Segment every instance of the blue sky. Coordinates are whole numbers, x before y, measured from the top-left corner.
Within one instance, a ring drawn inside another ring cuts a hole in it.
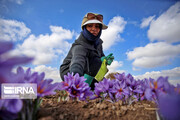
[[[114,54],[115,60],[109,68],[110,72],[123,72],[132,74],[136,78],[142,79],[151,77],[156,79],[160,76],[169,76],[169,79],[173,84],[180,83],[180,14],[180,2],[177,0],[114,0],[57,0],[0,0],[0,40],[11,41],[14,43],[14,50],[9,54],[14,55],[21,55],[32,56],[36,59],[31,63],[23,67],[31,67],[34,71],[45,72],[47,78],[52,78],[56,81],[61,81],[59,75],[59,67],[67,53],[71,45],[81,32],[81,22],[84,15],[88,12],[100,13],[103,14],[104,18],[103,22],[110,27],[106,30],[103,30],[102,35],[104,52],[107,56],[110,52]]]

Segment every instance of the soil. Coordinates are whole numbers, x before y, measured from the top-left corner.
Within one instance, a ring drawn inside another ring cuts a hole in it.
[[[135,102],[130,105],[126,105],[122,104],[122,101],[116,102],[117,103],[112,103],[108,101],[100,101],[99,99],[91,100],[87,102],[83,101],[75,101],[71,100],[65,101],[58,101],[59,96],[58,92],[56,95],[47,96],[42,98],[43,100],[40,107],[41,108],[38,113],[38,119],[41,120],[156,120],[156,111],[157,109],[155,103],[150,101],[143,101]]]

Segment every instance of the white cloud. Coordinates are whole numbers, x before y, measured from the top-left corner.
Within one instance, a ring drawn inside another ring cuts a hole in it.
[[[44,72],[45,74],[45,78],[48,79],[53,79],[54,81],[52,82],[61,82],[62,81],[59,74],[59,70],[57,68],[53,68],[49,66],[50,67],[48,67],[44,65],[40,65],[38,66],[33,69],[32,70],[32,71],[41,73]]]
[[[27,36],[31,31],[30,29],[26,27],[26,26],[23,22],[19,22],[15,20],[10,20],[0,19],[0,40],[13,41],[21,40]]]
[[[142,28],[149,26],[149,25],[153,19],[154,19],[155,15],[154,16],[150,16],[147,18],[143,18],[142,22],[140,26]]]
[[[145,68],[149,68],[156,67],[164,65],[169,64],[171,60],[172,59],[180,54],[180,45],[173,45],[163,42],[160,42],[156,43],[150,43],[148,44],[144,47],[138,47],[133,50],[126,53],[129,60],[133,60],[134,58],[133,66]]]
[[[133,63],[133,69],[136,70],[138,69],[135,67],[147,68],[151,68],[166,65],[171,63],[171,60],[180,55],[180,46],[179,44],[173,45],[169,43],[173,43],[178,42],[180,41],[180,15],[180,2],[177,2],[176,4],[170,7],[167,11],[162,14],[156,19],[154,17],[156,16],[152,16],[143,19],[141,24],[141,28],[146,27],[149,25],[150,25],[150,27],[148,31],[148,36],[151,42],[156,40],[159,42],[155,43],[150,43],[148,44],[144,47],[138,47],[133,50],[126,53],[129,60],[134,60]]]
[[[108,70],[109,69],[108,73],[110,73],[117,72],[122,73],[122,70],[119,70],[119,68],[123,66],[123,62],[121,61],[116,61],[114,60],[110,66],[107,66]],[[123,71],[123,72],[124,72],[125,71]]]
[[[67,51],[70,47],[71,44],[65,40],[72,39],[74,32],[69,31],[71,30],[63,29],[62,27],[54,26],[50,26],[50,30],[53,32],[49,35],[49,34],[42,35],[44,34],[42,34],[38,36],[31,35],[26,39],[25,39],[23,43],[18,45],[16,51],[15,49],[14,54],[20,54],[20,53],[25,55],[28,56],[34,57],[35,59],[33,62],[33,64],[37,64],[35,65],[42,64],[46,64],[52,62],[52,60],[53,60],[59,57],[59,55],[62,55],[67,52]]]
[[[137,79],[151,78],[156,79],[161,76],[165,77],[168,76],[168,78],[169,82],[175,85],[178,83],[180,84],[180,67],[178,67],[168,70],[157,71],[147,72],[145,74],[141,75],[133,76]]]
[[[118,16],[114,17],[112,18],[114,19],[111,19],[108,25],[108,29],[102,31],[102,33],[101,37],[104,42],[103,45],[104,50],[107,50],[108,49],[117,42],[120,41],[122,41],[123,40],[120,35],[120,32],[121,34],[124,30],[125,26],[127,22],[125,21],[124,20],[122,17]]]
[[[161,41],[165,41],[169,43],[172,43],[180,41],[180,26],[179,28],[180,24],[180,2],[177,2],[176,4],[172,6],[165,12],[161,15],[157,19],[152,21],[150,25],[150,29],[148,31],[148,36],[150,40],[150,41],[154,41],[156,40]]]

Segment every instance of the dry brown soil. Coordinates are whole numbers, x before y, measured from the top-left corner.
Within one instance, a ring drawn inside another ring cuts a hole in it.
[[[75,101],[71,100],[67,101],[62,101],[62,100],[58,102],[59,94],[54,95],[43,97],[43,101],[41,105],[41,108],[38,113],[38,119],[41,120],[156,120],[156,107],[155,103],[148,101],[143,101],[135,102],[130,105],[126,105],[122,104],[122,101],[116,102],[117,103],[113,103],[106,101],[100,101],[99,99],[91,100],[88,103],[84,101]]]

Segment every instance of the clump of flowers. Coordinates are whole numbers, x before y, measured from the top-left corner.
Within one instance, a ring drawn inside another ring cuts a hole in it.
[[[59,90],[66,90],[69,94],[70,99],[78,99],[83,101],[86,100],[93,95],[93,91],[92,93],[91,89],[87,83],[85,83],[85,79],[86,80],[83,76],[81,77],[80,78],[79,74],[75,74],[74,76],[72,72],[72,74],[68,73],[68,74],[64,76],[64,81],[62,81],[59,85]]]
[[[16,73],[12,72],[13,67],[14,67],[20,64],[24,64],[29,62],[33,60],[33,58],[25,57],[14,56],[14,57],[8,55],[7,52],[12,49],[13,45],[12,43],[8,42],[0,42],[0,84],[5,83],[36,83],[37,85],[37,99],[1,99],[0,97],[0,119],[23,119],[23,120],[27,119],[31,120],[32,119],[36,119],[37,110],[39,109],[39,106],[42,101],[41,102],[41,97],[48,95],[55,94],[54,90],[58,87],[58,83],[56,83],[52,84],[53,79],[44,79],[45,75],[45,73],[38,74],[37,72],[31,72],[30,68],[25,71],[22,67],[18,67]],[[0,95],[1,93],[1,84],[0,86]]]
[[[156,80],[155,80],[151,78],[148,80],[149,79],[145,79],[145,87],[146,85],[145,95],[147,100],[151,100],[157,102],[158,96],[158,94],[164,93],[170,88],[166,88],[164,87],[169,86],[168,79],[168,77],[160,77]]]
[[[133,102],[133,100],[138,100],[143,92],[143,87],[141,87],[141,82],[137,81],[129,74],[126,77],[125,73],[119,74],[120,73],[114,75],[114,77],[115,79],[112,80],[104,78],[103,81],[100,82],[95,84],[95,94],[96,98],[102,98],[107,100],[111,102],[116,102],[120,100],[121,100],[125,103],[129,103],[129,104]],[[109,98],[111,99],[108,99]]]
[[[133,102],[131,101],[132,99],[130,98],[134,98],[136,100],[144,100],[154,101],[157,105],[159,108],[159,113],[161,118],[164,119],[172,120],[176,120],[180,119],[180,85],[179,83],[176,87],[168,82],[168,77],[160,77],[156,80],[151,78],[142,80],[135,80],[129,73],[126,77],[124,73],[120,74],[119,73],[114,75],[115,79],[111,80],[113,82],[104,82],[110,80],[105,79],[101,82],[96,84],[97,88],[95,88],[95,91],[98,90],[98,93],[110,94],[109,95],[112,101],[125,100],[129,102]],[[109,83],[111,84],[111,88],[105,87],[108,88],[106,91],[99,86],[108,86],[110,85],[104,83]],[[112,92],[114,97],[111,97],[112,95],[111,96]]]
[[[56,94],[55,90],[56,90],[59,84],[60,83],[51,83],[54,81],[51,79],[45,79],[45,73],[43,72],[39,74],[37,73],[39,72],[32,72],[30,68],[28,68],[25,72],[24,69],[22,67],[18,67],[17,70],[17,76],[21,76],[20,82],[23,83],[36,83],[37,85],[37,99],[31,99],[23,100],[23,103],[27,106],[23,106],[23,107],[20,114],[23,119],[36,119],[36,115],[38,110],[39,110],[39,106],[42,101],[41,97],[45,97],[44,96]]]
[[[158,106],[160,109],[159,113],[162,115],[162,118],[169,119],[179,119],[180,117],[179,110],[180,112],[180,84],[176,87],[172,85],[168,82],[168,77],[160,77],[156,80],[151,78],[142,80],[135,80],[131,74],[125,75],[125,73],[120,74],[120,73],[115,74],[113,79],[112,80],[104,78],[103,81],[98,82],[100,83],[95,83],[95,87],[94,94],[91,90],[90,92],[90,88],[86,82],[85,81],[84,77],[80,77],[78,73],[74,75],[69,73],[68,74],[64,76],[64,81],[60,83],[59,88],[59,90],[64,90],[66,94],[65,93],[66,96],[68,92],[69,97],[72,99],[86,100],[87,98],[92,99],[100,98],[102,102],[104,99],[113,103],[119,101],[119,100],[123,101],[124,104],[130,104],[135,101],[144,100],[154,101]]]
[[[108,93],[112,99],[113,101],[114,99],[113,91],[111,91],[113,86],[113,82],[115,81],[111,81],[108,79],[104,79],[104,80],[98,83],[95,83],[95,90],[94,91],[95,95],[92,97],[91,98],[91,99],[100,98],[103,100],[108,96]]]
[[[24,69],[22,67],[18,67],[17,70],[17,74],[15,75],[20,76],[21,76],[19,80],[19,82],[24,83],[36,83],[37,85],[37,96],[40,97],[44,97],[44,96],[56,94],[56,92],[55,91],[59,84],[60,83],[56,83],[52,84],[53,80],[51,79],[45,79],[45,73],[43,72],[39,74],[37,73],[39,72],[33,72],[32,73],[31,68],[28,68],[25,72]]]
[[[0,84],[4,83],[19,82],[19,76],[17,76],[13,73],[11,71],[13,67],[17,65],[26,63],[32,60],[32,58],[26,57],[12,56],[8,56],[7,53],[13,48],[13,44],[9,42],[5,42],[1,41],[0,44]],[[3,119],[16,119],[18,116],[18,114],[16,113],[20,112],[23,106],[23,101],[19,99],[1,99],[0,97],[0,118]],[[0,86],[0,96],[1,94],[1,84]]]

